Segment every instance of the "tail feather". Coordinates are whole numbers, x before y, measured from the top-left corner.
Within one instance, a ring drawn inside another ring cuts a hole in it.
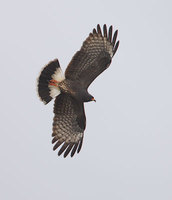
[[[63,81],[65,78],[63,73],[60,67],[60,65],[57,58],[47,64],[42,70],[39,77],[38,78],[38,94],[42,102],[43,100],[44,104],[46,104],[48,103],[54,98],[60,94],[60,90],[57,86],[53,86],[49,84],[50,80],[55,80],[59,82]]]

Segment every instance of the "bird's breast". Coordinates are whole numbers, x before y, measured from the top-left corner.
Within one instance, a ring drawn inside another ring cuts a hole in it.
[[[61,91],[69,94],[73,96],[75,96],[75,95],[78,91],[78,89],[76,87],[76,83],[72,81],[67,80],[63,80],[65,81],[60,82],[59,86]]]
[[[78,84],[78,81],[69,80],[65,80],[61,82],[60,82],[59,86],[61,91],[68,94],[72,96],[77,100],[79,101],[83,101],[83,95],[85,96],[86,91],[85,90],[82,86],[82,83],[79,82]]]

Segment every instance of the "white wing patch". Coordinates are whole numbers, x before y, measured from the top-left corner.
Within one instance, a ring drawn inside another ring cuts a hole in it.
[[[51,76],[53,80],[55,80],[59,82],[63,81],[65,78],[65,77],[60,67],[56,69],[55,73]],[[59,87],[50,85],[48,85],[48,86],[50,90],[50,95],[53,99],[54,98],[60,94],[61,93]]]
[[[57,68],[55,72],[52,76],[52,80],[53,79],[59,82],[63,81],[65,78],[65,77],[60,67],[58,68]]]
[[[60,94],[61,93],[59,87],[54,86],[50,85],[48,86],[50,90],[50,94],[49,95],[53,98],[54,98]]]

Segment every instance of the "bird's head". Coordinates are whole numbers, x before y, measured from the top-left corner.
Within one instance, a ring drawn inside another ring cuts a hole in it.
[[[96,102],[95,98],[91,95],[88,93],[88,94],[84,96],[84,102],[88,102],[92,101]]]
[[[97,101],[93,98],[95,97],[92,97],[91,100],[92,101],[96,102]]]

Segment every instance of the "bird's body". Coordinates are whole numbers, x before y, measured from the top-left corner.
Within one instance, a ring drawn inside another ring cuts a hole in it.
[[[99,25],[97,25],[97,30],[93,28],[93,33],[90,33],[89,37],[86,39],[81,48],[74,56],[68,66],[66,70],[64,75],[61,70],[60,65],[57,59],[54,60],[44,67],[38,79],[38,93],[41,100],[46,104],[54,98],[55,98],[54,111],[55,115],[53,125],[53,138],[52,143],[55,144],[53,150],[55,150],[61,145],[62,145],[58,153],[60,156],[64,151],[64,158],[71,152],[71,156],[73,156],[77,150],[78,154],[81,150],[84,132],[86,125],[86,120],[84,108],[84,102],[95,101],[94,97],[88,93],[88,87],[96,77],[109,67],[112,59],[117,50],[120,42],[116,42],[117,34],[117,30],[114,34],[112,39],[112,26],[110,26],[108,33],[106,25],[103,26],[103,35]]]
[[[65,80],[59,83],[58,85],[60,89],[61,92],[66,93],[70,95],[77,100],[83,102],[87,102],[93,98],[92,95],[90,99],[90,95],[87,90],[82,83],[83,82],[81,82],[77,80],[71,80],[65,79]]]

